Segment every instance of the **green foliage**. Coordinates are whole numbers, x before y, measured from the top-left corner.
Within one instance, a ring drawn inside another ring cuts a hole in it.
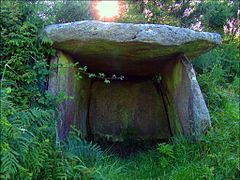
[[[103,151],[98,145],[79,138],[79,131],[75,129],[70,137],[63,142],[58,139],[57,132],[58,113],[55,109],[66,96],[62,93],[57,98],[45,92],[46,78],[50,71],[47,61],[48,57],[54,55],[54,50],[50,48],[53,43],[40,32],[46,23],[75,21],[89,18],[88,2],[82,1],[74,1],[53,2],[54,10],[42,1],[1,1],[1,20],[0,24],[1,32],[0,40],[1,50],[0,75],[1,79],[0,100],[0,149],[1,167],[0,172],[1,178],[8,179],[117,179],[152,179],[156,178],[169,179],[239,179],[239,101],[239,45],[236,39],[226,37],[222,45],[197,59],[194,64],[198,74],[198,80],[202,89],[210,111],[214,127],[195,144],[183,137],[174,138],[169,144],[163,143],[158,145],[158,148],[126,159],[120,159],[116,156],[110,155]],[[142,1],[132,3],[132,10],[125,20],[129,22],[146,22],[190,26],[194,19],[203,14],[202,20],[206,29],[217,31],[224,25],[226,19],[236,15],[238,1],[234,1],[232,6],[228,1],[202,1],[199,7],[188,18],[182,18],[183,11],[190,5],[188,0],[179,10],[168,9],[173,3],[177,5],[178,1],[165,0],[162,8],[156,4],[160,2],[156,0],[144,5]],[[104,73],[94,74],[86,72],[86,66],[79,71],[91,77],[99,77],[109,83],[109,79],[124,78],[115,76],[107,78]],[[153,16],[147,17],[143,14],[144,7],[152,10]],[[47,16],[47,20],[42,17],[41,13]]]
[[[167,165],[168,167],[171,161],[173,163],[175,159],[174,155],[173,148],[171,145],[163,143],[164,144],[159,144],[157,150],[159,151],[160,155],[160,167],[164,169],[165,167],[166,169]]]
[[[43,34],[39,33],[39,29],[43,27],[44,23],[40,18],[34,14],[35,12],[33,8],[30,3],[25,3],[22,1],[4,1],[1,8],[3,9],[1,19],[1,38],[2,46],[0,66],[2,70],[7,64],[7,68],[5,72],[4,81],[8,82],[7,86],[12,89],[11,94],[12,99],[11,100],[14,104],[25,107],[29,106],[31,101],[37,102],[43,93],[46,85],[46,78],[49,73],[47,59],[50,56],[54,54],[54,50],[51,48],[52,42],[46,39]],[[2,77],[2,72],[1,70],[0,75]],[[10,16],[10,19],[7,18]]]
[[[170,144],[159,144],[158,149],[147,152],[138,154],[128,159],[123,161],[127,170],[126,175],[123,174],[119,175],[120,179],[124,179],[131,177],[130,179],[156,179],[154,178],[164,179],[235,179],[239,178],[239,147],[240,149],[239,140],[239,113],[239,103],[235,96],[236,95],[228,94],[229,99],[225,103],[222,108],[211,112],[214,128],[210,129],[207,134],[202,137],[198,143],[194,144],[189,140],[184,137],[180,137],[174,138]]]
[[[46,81],[46,77],[48,73],[46,58],[55,52],[50,48],[51,42],[45,39],[43,35],[39,33],[39,30],[44,24],[39,17],[35,15],[35,8],[29,3],[22,1],[3,1],[1,4],[1,20],[0,24],[1,32],[1,59],[0,66],[2,70],[0,72],[1,82],[0,97],[1,95],[0,103],[1,147],[0,151],[1,157],[1,177],[9,179],[22,178],[29,178],[36,177],[44,166],[44,162],[49,156],[48,152],[52,151],[51,141],[54,141],[55,128],[55,124],[53,120],[54,111],[49,109],[44,110],[36,107],[29,108],[30,104],[38,101],[43,92],[41,88]]]
[[[223,67],[225,72],[225,76],[224,77],[226,78],[227,82],[232,82],[235,76],[239,76],[239,64],[240,60],[239,49],[239,44],[237,39],[229,40],[226,36],[223,44],[219,45],[218,47],[203,55],[199,57],[193,62],[195,67],[200,73],[207,72],[211,71],[214,65],[219,65]]]
[[[63,151],[69,152],[79,157],[83,162],[87,162],[86,166],[91,167],[93,167],[97,160],[101,159],[103,156],[103,152],[100,147],[100,146],[91,142],[87,142],[86,140],[78,138],[80,137],[80,132],[75,128],[72,129],[74,130],[70,133],[70,137],[66,140],[64,147],[65,150]]]
[[[180,25],[180,19],[176,17],[178,16],[177,13],[172,13],[174,12],[168,9],[177,2],[173,2],[168,0],[163,2],[158,0],[153,0],[146,3],[142,0],[136,1],[132,0],[128,0],[128,11],[123,17],[119,19],[119,21],[124,22],[145,23],[152,23],[157,24],[155,23],[161,24],[176,25]]]
[[[237,7],[239,6],[239,2],[235,1],[231,2],[227,0],[221,1],[217,1],[205,0],[197,6],[196,10],[196,14],[202,14],[203,16],[202,21],[203,19],[203,25],[209,30],[214,30],[219,32],[223,32],[223,27],[227,20],[228,19],[231,17],[235,17],[237,14]]]
[[[128,10],[125,14],[119,21],[123,22],[146,23],[151,23],[164,24],[176,26],[180,26],[190,28],[201,31],[201,30],[212,31],[218,32],[223,34],[223,27],[226,23],[228,19],[235,18],[237,17],[237,14],[239,5],[239,1],[221,0],[222,1],[210,0],[203,0],[199,1],[191,0],[184,1],[176,0],[153,0],[149,1],[143,0],[128,0]]]
[[[209,108],[213,110],[217,108],[223,108],[224,105],[229,97],[226,91],[230,92],[235,93],[239,91],[238,85],[239,77],[240,73],[239,68],[240,59],[237,40],[232,40],[224,42],[225,43],[214,49],[208,53],[203,55],[195,60],[193,63],[195,68],[199,74],[198,76],[198,80],[203,92]],[[219,91],[219,89],[229,89],[225,91]]]
[[[1,101],[1,142],[0,146],[1,168],[0,175],[4,178],[17,179],[15,178],[40,179],[47,179],[90,178],[99,178],[103,179],[107,176],[112,177],[123,171],[116,158],[112,158],[103,152],[98,145],[81,139],[79,139],[79,133],[74,133],[64,142],[59,142],[56,135],[57,131],[56,129],[57,119],[56,112],[52,110],[31,109],[17,110],[8,99],[9,89],[3,89]],[[75,128],[75,132],[78,132]]]
[[[142,23],[146,23],[147,21],[143,13],[142,14],[143,8],[143,2],[136,2],[128,1],[129,7],[128,12],[124,13],[121,18],[117,20],[120,22],[127,22]]]
[[[0,152],[1,158],[1,173],[5,178],[9,178],[14,179],[14,177],[35,177],[43,166],[45,160],[48,156],[48,153],[51,149],[51,144],[49,143],[53,138],[54,132],[51,130],[54,129],[54,123],[52,123],[53,115],[53,111],[49,110],[31,109],[21,110],[17,110],[12,107],[12,103],[8,100],[8,96],[5,94],[1,100],[1,148]],[[8,90],[4,89],[3,88],[2,95]]]
[[[90,2],[92,1],[85,1],[77,0],[73,1],[69,0],[64,0],[62,1],[53,1],[51,2],[52,6],[52,9],[49,9],[50,13],[48,13],[48,17],[54,17],[54,23],[64,23],[78,21],[90,19],[92,19],[92,17],[90,11]]]
[[[82,78],[82,75],[87,75],[89,79],[90,78],[94,78],[104,80],[102,81],[106,84],[109,84],[110,82],[110,80],[114,80],[118,79],[119,80],[123,80],[124,78],[124,76],[120,75],[122,76],[111,75],[113,76],[107,76],[106,74],[102,73],[91,73],[87,72],[87,67],[85,66],[83,67],[81,67],[77,68],[77,74],[76,72],[75,78],[79,80],[80,79]],[[79,64],[77,63],[76,63],[72,66],[76,66]]]
[[[214,64],[209,72],[205,71],[205,73],[199,75],[199,76],[198,80],[201,85],[202,92],[204,93],[204,96],[206,100],[207,104],[210,109],[215,109],[216,107],[221,108],[226,102],[227,98],[226,94],[220,91],[219,92],[219,88],[223,88],[223,86],[227,84],[225,84],[224,73],[225,75],[223,68],[222,70],[222,66],[218,64]]]

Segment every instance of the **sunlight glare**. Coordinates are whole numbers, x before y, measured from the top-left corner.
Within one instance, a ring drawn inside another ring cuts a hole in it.
[[[101,1],[97,1],[95,5],[95,11],[97,11],[93,14],[95,14],[97,19],[100,20],[107,21],[111,21],[115,18],[119,16],[119,2],[117,1],[110,1],[105,0]]]

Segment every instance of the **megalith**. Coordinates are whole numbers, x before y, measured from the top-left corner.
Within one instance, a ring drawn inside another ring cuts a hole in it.
[[[122,141],[133,137],[136,140],[142,140],[165,139],[171,137],[168,121],[166,121],[167,117],[162,99],[159,95],[154,85],[151,80],[145,80],[143,81],[134,82],[126,81],[115,81],[106,86],[106,85],[99,81],[94,82],[92,89],[92,97],[90,103],[89,121],[91,125],[94,136],[97,138],[103,134],[112,141]]]
[[[73,67],[73,59],[68,55],[58,50],[56,57],[50,58],[50,63],[53,70],[49,78],[48,85],[48,89],[54,96],[61,94],[67,98],[59,105],[60,118],[58,126],[59,132],[58,134],[61,139],[65,138],[68,134],[72,126],[76,126],[80,131],[81,129],[82,137],[86,137],[87,133],[87,120],[88,108],[89,104],[88,104],[90,88],[90,80],[84,76],[80,79],[77,76],[77,67]]]
[[[165,103],[169,119],[170,126],[173,131],[173,134],[178,135],[176,134],[192,135],[196,136],[203,133],[207,128],[211,126],[210,116],[202,94],[196,78],[195,72],[191,64],[187,58],[183,56],[179,56],[177,59],[170,62],[162,68],[161,72],[162,78],[161,84],[162,84],[161,88],[163,92],[163,96]]]
[[[128,139],[141,140],[157,140],[166,139],[172,136],[184,135],[197,137],[211,127],[211,122],[209,113],[195,75],[191,60],[215,47],[222,42],[219,33],[197,32],[189,29],[165,25],[104,22],[88,20],[62,24],[50,25],[45,28],[46,35],[53,41],[53,47],[57,49],[58,55],[50,60],[50,64],[62,64],[69,65],[77,62],[79,66],[74,66],[65,67],[57,65],[56,69],[49,78],[49,91],[55,94],[62,92],[71,97],[62,103],[59,108],[61,115],[61,120],[59,124],[59,133],[61,138],[66,137],[72,124],[81,130],[83,137],[87,137],[93,140],[104,140],[114,142],[121,142]],[[110,77],[119,76],[124,76],[124,79],[114,79],[107,85],[100,79],[94,78],[90,79],[84,76],[80,80],[75,78],[80,66],[82,67],[86,66],[88,71],[83,74],[94,73],[103,73]]]

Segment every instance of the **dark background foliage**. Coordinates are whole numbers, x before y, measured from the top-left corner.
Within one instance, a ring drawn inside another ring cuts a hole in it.
[[[121,18],[116,20],[120,22],[149,23],[158,23],[186,27],[196,30],[202,30],[221,33],[223,40],[223,44],[193,61],[197,74],[198,79],[210,111],[214,126],[198,143],[192,144],[188,139],[180,137],[175,138],[168,144],[159,144],[158,148],[123,160],[114,155],[110,155],[102,151],[98,145],[79,139],[79,131],[74,128],[69,138],[64,143],[59,140],[57,134],[57,124],[59,117],[56,105],[63,100],[61,95],[54,97],[46,91],[47,85],[47,77],[51,72],[48,62],[49,57],[55,55],[55,50],[51,48],[52,42],[42,33],[43,28],[48,24],[69,22],[90,19],[96,19],[90,11],[90,1],[40,1],[36,0],[28,1],[1,1],[0,27],[1,31],[0,42],[0,81],[1,85],[0,94],[0,158],[0,177],[6,179],[51,179],[84,178],[113,179],[117,177],[124,179],[135,179],[158,178],[156,177],[175,179],[234,179],[238,178],[239,166],[239,61],[239,25],[238,14],[239,0],[225,0],[221,1],[209,0],[194,1],[190,0],[134,0],[124,1],[127,5],[126,11]]]

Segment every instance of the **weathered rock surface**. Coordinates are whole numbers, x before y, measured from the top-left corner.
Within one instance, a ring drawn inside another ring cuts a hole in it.
[[[93,135],[95,139],[103,139],[111,141],[123,141],[127,139],[138,140],[150,140],[165,139],[171,136],[167,117],[162,98],[158,93],[151,80],[146,80],[139,82],[114,81],[107,85],[100,81],[94,82],[92,86],[92,92],[89,113],[89,120]]]
[[[195,72],[191,63],[186,59],[182,59],[182,62],[187,72],[190,83],[191,88],[191,92],[190,97],[191,107],[189,108],[190,112],[190,115],[192,122],[190,120],[191,128],[191,133],[195,135],[196,136],[203,134],[210,126],[211,128],[211,122],[210,115],[208,110],[203,96],[199,85],[197,81]]]
[[[188,62],[184,57],[180,57],[163,67],[161,72],[162,78],[163,95],[168,113],[169,120],[170,126],[174,135],[182,134],[187,135],[195,135],[195,137],[204,132],[207,128],[211,127],[211,122],[209,112],[207,108],[202,94],[196,78],[195,72],[190,62]]]
[[[74,97],[64,101],[59,107],[61,114],[61,120],[59,124],[59,134],[60,138],[66,137],[70,129],[70,125],[76,125],[81,131],[84,137],[94,137],[94,139],[106,139],[110,141],[123,141],[127,139],[142,140],[151,140],[164,139],[174,135],[195,135],[195,137],[204,132],[211,124],[209,113],[199,86],[196,77],[193,67],[186,57],[193,58],[211,49],[221,42],[221,36],[214,33],[198,32],[187,29],[164,25],[150,24],[110,23],[95,21],[83,21],[77,22],[47,26],[45,30],[49,38],[53,40],[53,46],[60,51],[58,57],[51,59],[50,64],[61,64],[69,68],[59,67],[53,73],[49,80],[49,91],[56,95],[62,91],[68,96]],[[109,86],[100,81],[86,79],[76,80],[75,76],[77,68],[68,66],[75,61],[79,62],[81,66],[87,65],[88,71],[97,73],[102,72],[114,74],[126,75],[125,81],[112,81]],[[154,85],[151,79],[160,72],[161,78],[158,85]]]
[[[58,51],[58,55],[50,60],[51,65],[56,67],[49,78],[48,86],[48,90],[54,95],[59,95],[59,93],[64,93],[65,96],[69,96],[69,98],[65,100],[59,107],[60,116],[60,120],[58,125],[59,127],[59,137],[62,139],[66,137],[71,129],[70,126],[74,125],[81,131],[82,137],[86,137],[87,133],[87,122],[88,104],[90,88],[90,79],[84,77],[77,81],[76,74],[76,68],[72,66],[73,64],[72,58]]]
[[[165,25],[149,24],[116,23],[110,22],[88,21],[82,21],[70,23],[53,25],[47,26],[45,30],[47,35],[54,43],[54,47],[69,54],[82,64],[88,66],[89,70],[97,72],[113,73],[117,74],[136,75],[144,76],[147,75],[152,75],[159,71],[160,67],[167,63],[172,59],[179,54],[184,54],[190,58],[195,57],[211,49],[221,42],[220,34],[203,32],[198,32],[188,29]]]

